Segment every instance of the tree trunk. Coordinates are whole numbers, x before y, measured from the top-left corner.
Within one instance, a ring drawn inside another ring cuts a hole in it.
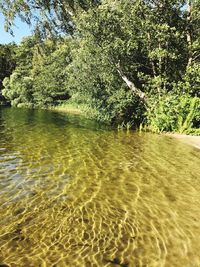
[[[188,11],[187,18],[187,35],[188,51],[188,62],[187,66],[190,66],[192,62],[192,35],[191,28],[192,12],[192,5],[191,0],[188,0],[187,3],[187,13]]]
[[[120,63],[116,64],[117,70],[120,76],[127,85],[132,91],[135,94],[141,98],[139,99],[145,100],[145,96],[146,97],[144,92],[143,92],[138,88],[137,88],[133,82],[128,79],[128,78],[122,71],[120,64],[118,64]]]
[[[152,59],[150,57],[150,63],[151,65],[154,78],[156,77],[156,68],[154,63]],[[148,48],[150,52],[151,50],[151,42],[152,44],[151,39],[150,33],[147,33],[148,43]]]

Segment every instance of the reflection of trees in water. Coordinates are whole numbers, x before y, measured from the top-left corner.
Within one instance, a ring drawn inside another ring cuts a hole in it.
[[[2,110],[0,107],[0,130],[3,135],[4,124],[4,121],[2,115]]]
[[[3,152],[6,149],[8,151],[10,150],[12,146],[11,143],[12,145],[12,139],[13,141],[12,135],[10,135],[7,131],[7,120],[6,120],[4,112],[7,108],[4,108],[0,107],[0,147]]]
[[[14,150],[24,150],[23,154],[29,156],[29,154],[35,154],[35,157],[38,153],[37,150],[42,148],[52,154],[52,158],[59,151],[61,150],[60,146],[67,149],[68,144],[70,143],[70,139],[73,138],[72,143],[76,143],[76,147],[81,144],[81,140],[85,139],[90,131],[94,133],[90,138],[95,138],[96,129],[100,126],[91,120],[80,119],[76,116],[61,114],[55,112],[51,112],[40,110],[30,110],[16,109],[12,108],[10,109],[2,109],[2,117],[4,121],[6,126],[4,132],[4,138],[9,138],[12,144]],[[76,138],[80,138],[80,142],[76,142]],[[64,149],[62,153],[65,153]],[[90,143],[89,139],[88,146]]]

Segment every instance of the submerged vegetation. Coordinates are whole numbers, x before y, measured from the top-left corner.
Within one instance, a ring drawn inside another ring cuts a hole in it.
[[[120,0],[88,0],[70,1],[66,0],[40,1],[18,1],[14,4],[7,0],[3,0],[0,7],[6,19],[6,26],[9,31],[16,14],[29,23],[34,17],[37,22],[33,35],[24,39],[19,46],[8,46],[11,52],[12,58],[8,52],[6,61],[12,62],[3,74],[5,78],[1,87],[3,97],[10,102],[12,106],[38,108],[61,107],[72,105],[82,109],[86,115],[97,120],[127,127],[142,127],[155,132],[170,131],[185,133],[199,134],[200,117],[200,0],[185,1],[175,0],[164,1]],[[5,48],[0,46],[0,60],[2,57],[2,52]]]

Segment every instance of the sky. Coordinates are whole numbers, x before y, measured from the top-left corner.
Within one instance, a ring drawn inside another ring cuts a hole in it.
[[[27,36],[31,34],[31,28],[25,23],[21,22],[21,21],[19,18],[15,20],[15,25],[17,26],[13,26],[12,31],[13,29],[14,37],[10,34],[5,32],[4,27],[4,19],[2,14],[0,12],[0,44],[4,44],[12,42],[19,43],[21,43],[20,42],[24,36]]]

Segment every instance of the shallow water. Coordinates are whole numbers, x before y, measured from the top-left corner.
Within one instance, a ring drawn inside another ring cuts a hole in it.
[[[44,111],[38,111],[7,108],[1,108],[0,113],[0,265],[5,266],[20,267],[69,266],[78,267],[103,266],[112,267],[117,266],[130,267],[175,267],[200,267],[200,151],[171,138],[159,135],[118,132],[100,127],[94,123],[75,116]]]

